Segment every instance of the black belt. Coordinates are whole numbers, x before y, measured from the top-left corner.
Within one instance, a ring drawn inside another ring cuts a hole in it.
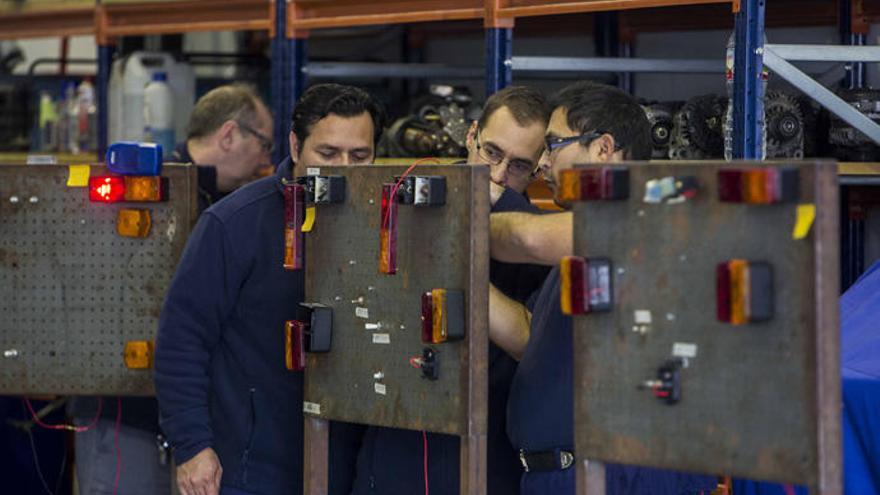
[[[520,449],[519,456],[520,460],[523,467],[526,472],[535,472],[565,470],[569,468],[574,462],[574,456],[571,452],[559,449],[536,452],[526,452]]]

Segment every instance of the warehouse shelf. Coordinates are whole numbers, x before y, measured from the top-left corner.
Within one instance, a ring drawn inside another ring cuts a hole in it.
[[[194,0],[188,1],[168,1],[133,3],[126,2],[104,3],[98,7],[96,17],[96,31],[99,36],[108,37],[134,35],[168,34],[207,31],[240,30],[269,30],[271,23],[272,4],[263,0],[217,0],[209,2]]]
[[[95,8],[94,1],[90,3],[86,2],[64,3],[59,5],[43,4],[34,7],[24,6],[17,8],[7,7],[0,9],[0,39],[13,40],[36,37],[90,35],[95,33]]]

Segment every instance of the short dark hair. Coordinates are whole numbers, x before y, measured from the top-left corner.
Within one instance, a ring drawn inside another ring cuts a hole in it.
[[[312,126],[322,119],[332,114],[344,117],[355,117],[367,112],[372,120],[374,129],[374,146],[377,142],[383,130],[386,115],[383,106],[367,92],[356,87],[331,83],[312,85],[303,94],[295,104],[292,115],[292,124],[291,129],[300,143],[304,142],[311,133]]]
[[[257,118],[258,106],[265,106],[253,87],[245,84],[231,84],[217,87],[202,96],[196,103],[190,118],[187,135],[187,139],[199,139],[210,135],[219,129],[226,122],[230,120],[239,121],[251,127],[258,127]]]
[[[554,108],[564,107],[567,112],[567,124],[569,128],[582,134],[595,131],[605,132],[613,136],[617,145],[624,153],[624,158],[628,160],[646,160],[651,157],[652,149],[650,134],[650,125],[644,111],[634,97],[614,87],[589,81],[582,81],[570,85],[559,91],[552,100]]]
[[[546,126],[549,121],[551,110],[549,103],[540,91],[526,86],[510,86],[495,93],[487,99],[478,122],[479,128],[484,128],[490,118],[495,112],[504,107],[508,108],[518,124],[523,127],[536,123],[540,123]]]

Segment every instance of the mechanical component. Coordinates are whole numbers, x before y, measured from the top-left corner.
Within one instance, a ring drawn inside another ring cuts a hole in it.
[[[727,102],[723,97],[710,94],[693,98],[687,101],[675,115],[672,137],[669,148],[669,158],[675,160],[719,158],[723,155],[723,125]]]
[[[656,159],[668,157],[669,149],[673,131],[674,123],[674,115],[677,108],[681,104],[671,103],[654,103],[643,106],[647,117],[651,126],[651,136],[653,148],[652,154],[652,158]]]
[[[646,380],[640,384],[639,388],[651,390],[654,396],[668,405],[674,405],[681,400],[681,392],[680,371],[683,365],[683,361],[678,358],[669,360],[659,367],[657,371],[656,379]]]
[[[476,117],[471,96],[463,90],[450,86],[436,85],[431,87],[431,94],[417,100],[412,113],[395,121],[384,133],[381,140],[379,154],[383,156],[406,157],[424,156],[443,157],[466,157],[466,140],[470,124]]]
[[[836,117],[832,115],[827,139],[832,146],[832,155],[841,160],[867,162],[880,160],[880,148],[862,133]],[[880,90],[866,89],[840,91],[840,97],[873,121],[880,123]]]
[[[767,159],[778,158],[789,158],[800,159],[804,157],[804,118],[799,104],[791,95],[778,91],[769,91],[765,100],[765,113],[767,150],[766,155]]]

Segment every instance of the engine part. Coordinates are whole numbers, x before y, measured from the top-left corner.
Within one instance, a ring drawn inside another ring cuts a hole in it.
[[[828,140],[832,147],[831,153],[840,160],[866,162],[880,160],[880,148],[863,134],[843,121],[832,116],[828,136]],[[844,90],[839,93],[841,98],[872,120],[880,124],[880,90],[868,89],[859,89],[855,90]]]
[[[689,99],[675,115],[672,137],[669,149],[669,158],[676,160],[702,159],[721,158],[723,151],[723,124],[727,103],[725,99],[718,95],[709,94]]]
[[[654,103],[643,106],[647,117],[651,126],[652,154],[652,158],[656,159],[668,157],[670,143],[672,136],[674,124],[673,119],[677,107],[680,107],[680,103],[673,103]]]
[[[800,159],[804,157],[804,118],[797,100],[787,93],[776,91],[769,91],[765,99],[765,112],[767,151],[765,156],[769,159],[778,158],[787,158]]]

